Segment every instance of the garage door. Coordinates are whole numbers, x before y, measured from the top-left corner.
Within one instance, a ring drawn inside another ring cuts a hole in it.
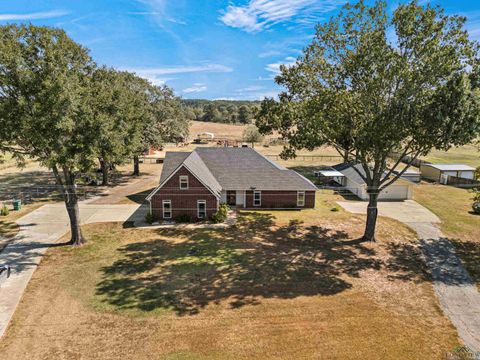
[[[406,200],[408,197],[408,186],[389,186],[380,193],[379,199],[388,200]]]

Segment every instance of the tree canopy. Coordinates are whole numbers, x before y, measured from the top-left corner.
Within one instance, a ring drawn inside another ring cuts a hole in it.
[[[250,125],[245,128],[245,129],[243,133],[243,141],[247,142],[252,144],[252,147],[254,147],[254,144],[262,141],[263,140],[263,136],[255,125]]]
[[[263,134],[277,129],[289,142],[283,152],[284,157],[294,156],[297,149],[311,149],[323,145],[330,145],[362,165],[363,171],[358,172],[366,183],[370,199],[364,240],[374,240],[378,197],[382,190],[393,183],[408,167],[396,173],[402,158],[408,155],[412,159],[425,155],[433,148],[447,150],[452,147],[469,143],[478,133],[480,108],[478,84],[479,75],[478,56],[478,44],[471,40],[464,28],[465,18],[460,16],[447,16],[441,7],[421,6],[414,2],[400,5],[389,17],[386,1],[378,1],[371,7],[360,1],[355,4],[345,6],[340,14],[324,24],[318,24],[314,38],[293,66],[281,66],[281,73],[275,81],[286,89],[279,96],[279,101],[269,99],[263,102],[256,122]],[[398,154],[397,160],[391,161],[391,155]]]
[[[53,171],[58,186],[63,196],[70,219],[72,243],[77,245],[85,242],[79,223],[79,213],[77,189],[77,180],[82,174],[92,172],[98,163],[121,164],[127,157],[136,156],[152,146],[157,146],[188,131],[188,123],[183,115],[180,102],[168,87],[157,87],[133,74],[97,67],[86,49],[69,38],[63,30],[29,25],[0,25],[0,151],[8,151],[20,158],[27,156],[36,160]]]
[[[222,100],[211,100],[185,99],[182,102],[184,106],[185,112],[189,120],[193,120],[209,122],[228,123],[233,123],[250,124],[254,122],[255,114],[258,109],[259,101]]]

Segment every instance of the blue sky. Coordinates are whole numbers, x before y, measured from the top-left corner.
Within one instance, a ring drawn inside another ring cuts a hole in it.
[[[292,62],[312,37],[315,23],[324,21],[336,13],[347,0],[0,0],[0,24],[24,22],[63,28],[76,41],[91,49],[91,54],[97,63],[135,72],[157,84],[165,83],[175,89],[176,93],[185,98],[230,99],[241,99],[254,100],[276,95],[279,89],[273,80],[280,64]],[[455,12],[469,17],[468,28],[472,37],[480,40],[480,1],[438,0],[432,2],[441,5],[451,14]],[[388,1],[389,8],[393,10],[399,1]]]

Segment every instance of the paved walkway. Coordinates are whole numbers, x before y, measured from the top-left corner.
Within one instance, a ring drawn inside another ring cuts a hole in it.
[[[44,254],[49,247],[57,246],[57,240],[69,231],[69,219],[64,204],[51,204],[42,207],[17,220],[20,230],[14,241],[8,245],[0,254],[0,265],[8,264],[13,269],[10,278],[0,281],[0,338],[2,337],[30,279]],[[137,212],[139,205],[91,205],[80,204],[81,224],[104,222],[138,221],[138,216],[143,216]]]
[[[379,202],[379,215],[393,218],[404,223],[416,231],[422,243],[422,250],[427,264],[431,272],[434,288],[444,313],[448,316],[458,332],[459,336],[466,345],[473,350],[480,351],[480,295],[475,284],[455,254],[453,245],[434,224],[440,222],[437,216],[419,204],[412,200],[401,202]],[[347,210],[354,213],[366,213],[367,202],[347,202],[343,201],[338,203]]]

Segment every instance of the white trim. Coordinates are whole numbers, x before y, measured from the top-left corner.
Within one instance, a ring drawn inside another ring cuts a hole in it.
[[[262,195],[260,190],[254,190],[253,193],[253,206],[256,207],[260,207],[261,205],[261,201]],[[260,195],[259,197],[259,201],[258,199],[259,203],[258,204],[254,203],[256,202],[255,198],[255,194],[259,194]]]
[[[179,178],[179,189],[182,190],[188,190],[189,188],[189,179],[188,175],[180,175]],[[182,187],[182,181],[185,181],[186,179],[186,187]]]
[[[146,201],[150,201],[153,196],[174,176],[182,167],[183,167],[190,172],[189,173],[195,177],[202,185],[210,191],[210,193],[218,198],[221,195],[216,195],[212,189],[208,186],[200,179],[183,163],[178,166],[176,170],[175,170],[158,186],[146,197]]]
[[[305,191],[297,191],[297,207],[304,207],[305,205]],[[303,201],[301,202],[299,201],[299,197],[302,193],[303,197]]]
[[[165,219],[171,219],[173,214],[171,200],[162,200],[162,218]],[[170,206],[170,216],[168,217],[165,216],[165,204],[169,204]]]
[[[200,218],[206,218],[207,216],[207,209],[206,200],[197,200],[197,217]],[[200,209],[199,205],[202,204],[206,205],[205,206],[204,208],[205,214],[205,216],[200,216]]]

